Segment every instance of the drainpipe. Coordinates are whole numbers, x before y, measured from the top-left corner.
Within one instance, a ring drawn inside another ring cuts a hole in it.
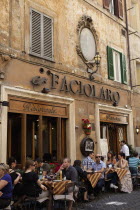
[[[128,0],[124,0],[124,7],[125,13],[126,27],[127,42],[127,50],[128,60],[128,64],[130,75],[130,85],[132,91],[132,72],[131,65],[130,50],[130,46],[129,35],[128,22],[127,9],[127,5],[126,1]]]

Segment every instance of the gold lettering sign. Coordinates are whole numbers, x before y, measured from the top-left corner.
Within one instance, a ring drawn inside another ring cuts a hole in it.
[[[20,113],[33,114],[38,115],[51,116],[67,118],[68,116],[67,106],[59,104],[53,104],[47,103],[36,101],[29,100],[18,98],[14,98],[10,97],[9,102],[9,112],[15,112]]]
[[[128,116],[126,115],[122,115],[118,114],[118,115],[111,113],[100,113],[100,121],[103,122],[117,123],[120,124],[128,124]]]

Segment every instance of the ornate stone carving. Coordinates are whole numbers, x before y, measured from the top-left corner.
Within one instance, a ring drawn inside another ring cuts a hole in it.
[[[11,59],[9,55],[3,55],[3,53],[0,57],[0,67],[1,65],[0,70],[0,78],[2,81],[5,77],[5,71],[6,67],[9,63]]]
[[[32,78],[31,83],[34,85],[38,86],[44,84],[46,84],[47,80],[47,78],[38,76],[36,76]]]
[[[97,53],[98,37],[96,31],[93,25],[92,18],[89,16],[84,15],[79,22],[77,28],[77,32],[79,37],[78,38],[78,43],[76,47],[77,53],[81,58],[85,64],[86,64],[89,69],[90,67],[90,69],[94,67],[95,61],[94,63],[94,59],[91,61],[87,60],[84,56],[81,49],[80,40],[80,36],[81,32],[84,28],[88,28],[90,30],[94,37],[96,45],[96,51]]]

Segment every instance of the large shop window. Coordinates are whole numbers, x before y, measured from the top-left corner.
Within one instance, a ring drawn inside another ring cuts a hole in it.
[[[12,156],[14,156],[17,160],[19,164],[20,162],[23,166],[24,165],[26,158],[30,158],[34,159],[38,157],[42,158],[47,161],[56,161],[60,160],[66,156],[66,119],[56,117],[52,117],[37,115],[24,114],[14,113],[8,113],[8,152],[7,154],[8,158]]]
[[[108,46],[107,47],[107,51],[108,67],[108,78],[115,81],[125,84],[127,84],[127,77],[126,64],[125,55],[124,55],[121,53],[115,50]]]
[[[122,19],[123,19],[123,4],[122,0],[103,0],[103,7],[109,11],[109,12],[118,17]]]
[[[53,51],[53,19],[50,17],[44,14],[32,9],[30,9],[30,54],[31,54],[38,57],[45,58],[45,59],[53,61],[54,60]]]

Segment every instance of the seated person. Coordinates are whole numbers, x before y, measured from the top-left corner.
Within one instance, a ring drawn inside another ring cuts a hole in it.
[[[39,179],[38,175],[34,172],[35,168],[35,164],[33,160],[27,160],[25,164],[25,171],[22,176],[22,186],[20,194],[20,199],[13,205],[16,207],[18,207],[19,204],[23,202],[26,197],[37,197],[37,199],[41,197],[41,198],[46,197],[48,196],[48,192],[44,193],[43,191],[45,191],[48,189],[43,185]],[[43,193],[43,197],[42,195]]]
[[[63,163],[57,173],[58,173],[62,170],[63,177],[66,177],[67,180],[70,180],[75,183],[78,184],[78,174],[76,169],[72,166],[71,165],[71,160],[69,158],[65,158],[64,160],[63,158]],[[74,192],[75,197],[78,192],[78,187],[76,186],[75,185]],[[72,203],[74,203],[70,201],[69,204],[69,208],[67,209],[71,209],[72,207]],[[71,192],[72,190],[73,189],[69,188],[69,194],[72,195],[73,195],[73,192]]]
[[[23,185],[23,189],[22,187],[23,194],[28,196],[35,197],[33,196],[38,197],[40,193],[41,193],[43,189],[44,191],[48,189],[43,185],[42,185],[40,180],[39,179],[38,175],[34,172],[35,168],[35,164],[33,160],[27,160],[25,166],[25,173],[24,171],[22,179]]]
[[[36,170],[38,175],[39,175],[39,178],[42,179],[42,177],[47,175],[50,170],[50,165],[47,163],[43,163],[43,161],[39,158],[38,157],[35,161]]]
[[[5,163],[0,163],[0,209],[6,208],[10,204],[12,195],[12,181],[11,177],[8,173],[9,168],[8,165],[4,164]]]
[[[81,161],[79,160],[75,160],[74,163],[73,167],[77,170],[78,175],[79,179],[79,185],[81,182],[84,183],[85,190],[84,195],[84,201],[88,201],[88,196],[87,198],[88,194],[88,190],[91,189],[92,189],[92,187],[88,179],[87,178],[87,172],[82,170],[81,167]],[[81,181],[84,180],[84,182]]]
[[[110,168],[111,167],[113,167],[116,163],[117,162],[112,152],[111,151],[107,153],[107,159],[106,166]]]
[[[112,151],[108,152],[107,156],[107,160],[106,164],[107,168],[106,167],[106,172],[105,172],[107,176],[107,179],[111,179],[110,184],[110,188],[118,189],[118,186],[116,186],[118,179],[117,173],[115,172],[111,172],[112,169],[116,163],[116,159],[113,157],[113,153],[111,152]]]
[[[131,193],[133,189],[132,184],[132,180],[130,174],[131,174],[129,170],[128,162],[125,158],[125,154],[121,152],[118,156],[119,161],[115,164],[115,168],[116,167],[123,169],[126,169],[127,170],[127,174],[126,172],[125,176],[122,177],[120,181],[119,179],[120,183],[120,188],[121,186],[120,190],[123,192]]]
[[[9,157],[8,164],[10,168],[9,169],[9,175],[11,176],[12,180],[12,184],[14,188],[13,191],[13,195],[19,194],[18,193],[21,189],[21,182],[20,184],[21,178],[21,174],[15,171],[16,169],[16,163],[17,165],[16,160],[14,157],[11,157],[10,159]]]
[[[83,169],[84,167],[84,170],[92,169],[92,165],[94,162],[93,157],[94,159],[94,152],[93,151],[89,152],[89,154],[84,160],[83,158],[82,165]]]
[[[133,157],[130,157],[129,160],[129,168],[132,175],[137,175],[138,171],[138,167],[140,164],[140,160],[137,152],[134,152]]]
[[[95,162],[93,163],[92,168],[94,171],[94,173],[102,173],[101,177],[97,183],[96,187],[94,189],[94,193],[96,197],[97,195],[100,191],[101,191],[103,186],[104,186],[104,178],[105,164],[102,160],[101,162],[101,155],[99,154],[97,154],[95,158],[96,158]]]

